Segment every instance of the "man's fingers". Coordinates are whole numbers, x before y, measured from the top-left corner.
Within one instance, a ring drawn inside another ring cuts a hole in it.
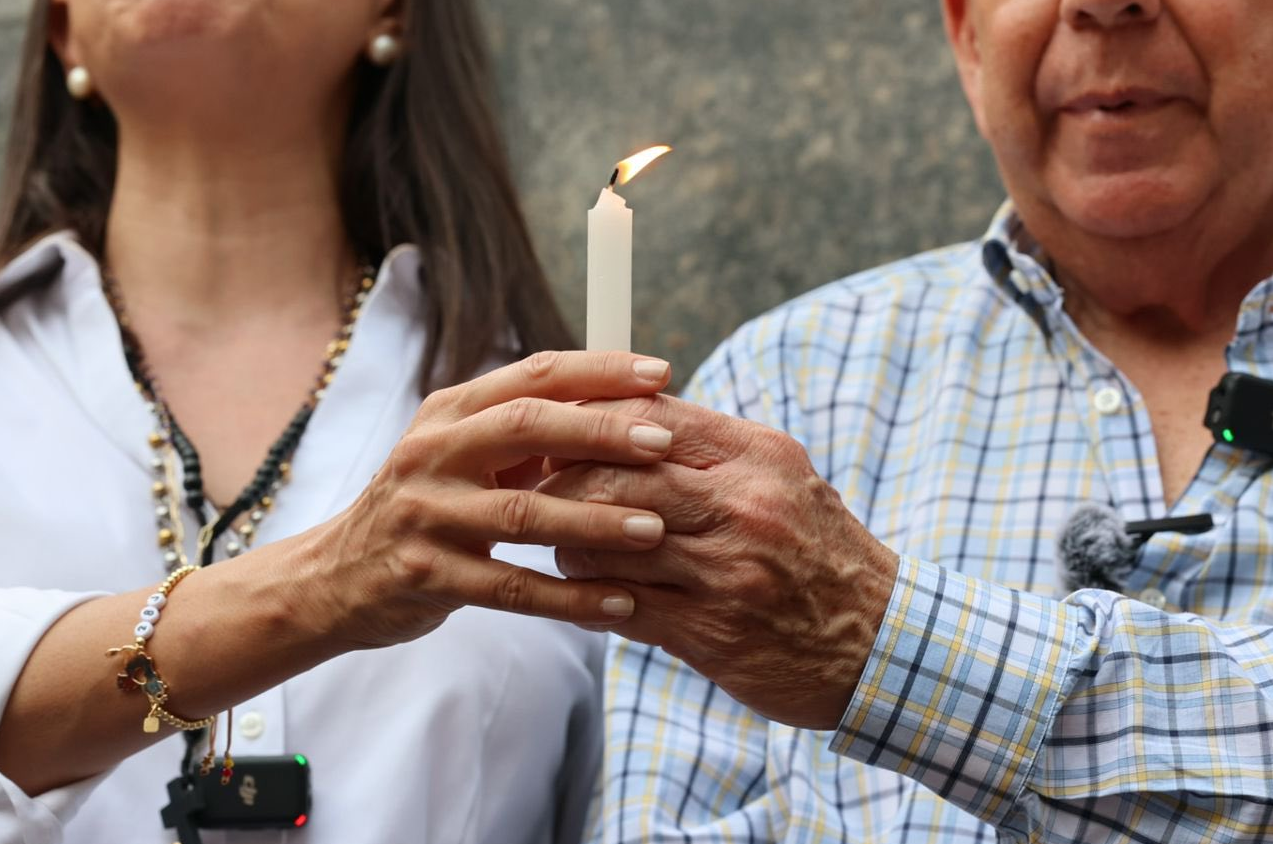
[[[697,593],[727,585],[729,573],[703,564],[705,550],[718,547],[720,543],[713,537],[708,538],[667,534],[657,547],[646,550],[616,550],[573,548],[562,545],[556,547],[555,552],[558,571],[567,578],[591,581],[610,581],[622,583],[626,587],[636,584]]]
[[[625,618],[613,619],[603,626],[584,623],[577,625],[595,632],[610,632],[631,640],[656,647],[670,647],[679,651],[675,646],[684,635],[688,619],[702,616],[702,604],[683,594],[681,590],[663,585],[651,585],[635,583],[623,583],[621,588],[631,594],[634,600],[633,614]],[[676,653],[679,658],[684,654]]]
[[[590,462],[578,463],[548,477],[536,487],[536,491],[559,499],[621,506],[656,512],[662,517],[669,532],[691,534],[711,529],[721,522],[721,514],[713,512],[712,503],[719,494],[728,494],[728,490],[719,488],[720,480],[708,472],[665,461],[642,466],[623,466]],[[554,545],[570,545],[564,541]]]
[[[522,397],[539,398],[562,402],[579,401],[596,398],[627,398],[655,393],[664,388],[670,379],[670,365],[663,360],[622,352],[540,352],[466,383],[432,393],[421,406],[421,414],[443,413],[456,420]]]
[[[469,558],[451,558],[451,563],[430,574],[428,586],[430,593],[449,602],[554,619],[578,624],[606,626],[621,622],[630,616],[634,608],[632,596],[626,589],[603,583],[564,580],[498,561],[473,556]]]
[[[467,543],[495,542],[633,551],[654,548],[662,541],[665,531],[663,520],[655,513],[641,509],[565,500],[533,491],[496,489],[463,495],[429,509],[430,517],[436,521],[435,530],[451,539]]]
[[[632,595],[634,603],[633,612],[625,618],[612,619],[603,629],[631,640],[657,647],[664,647],[671,644],[677,633],[684,630],[686,619],[702,613],[702,606],[683,594],[681,590],[663,585],[651,585],[635,583],[625,583],[622,588]]]

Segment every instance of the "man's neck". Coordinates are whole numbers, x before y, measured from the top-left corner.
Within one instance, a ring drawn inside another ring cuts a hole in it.
[[[1026,226],[1057,267],[1057,281],[1065,292],[1067,312],[1083,334],[1103,349],[1102,338],[1117,335],[1150,345],[1186,347],[1196,343],[1221,348],[1231,338],[1242,302],[1256,284],[1273,274],[1273,241],[1266,233],[1273,230],[1273,208],[1261,219],[1249,214],[1224,228],[1208,228],[1205,221],[1217,216],[1203,217],[1157,236],[1132,239],[1103,238],[1069,225],[1052,225],[1057,220],[1049,208],[1019,209]]]
[[[1039,240],[1057,268],[1057,280],[1065,293],[1065,310],[1084,337],[1129,380],[1139,394],[1153,431],[1165,505],[1172,506],[1187,488],[1212,442],[1202,423],[1209,393],[1227,369],[1226,349],[1233,336],[1239,311],[1250,289],[1273,271],[1270,243],[1224,231],[1178,231],[1169,237],[1131,241],[1106,241],[1083,237],[1070,241],[1044,228]]]

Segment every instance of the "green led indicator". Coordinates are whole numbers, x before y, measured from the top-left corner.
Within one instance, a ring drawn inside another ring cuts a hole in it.
[[[308,764],[308,761],[306,757],[300,754],[296,754],[294,757],[295,761],[300,765],[304,766]]]
[[[1222,431],[1222,435],[1226,442],[1232,443],[1234,441],[1235,437],[1233,433],[1230,429],[1225,429]]]

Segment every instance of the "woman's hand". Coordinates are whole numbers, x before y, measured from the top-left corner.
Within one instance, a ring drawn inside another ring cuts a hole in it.
[[[537,481],[545,458],[640,465],[660,462],[671,445],[672,435],[664,428],[628,414],[570,404],[584,399],[641,397],[657,393],[667,384],[671,369],[665,362],[623,353],[554,352],[537,354],[464,384],[432,393],[423,403],[412,424],[366,490],[344,513],[307,535],[302,575],[294,581],[309,594],[300,596],[337,651],[394,644],[428,634],[459,606],[474,605],[594,625],[618,623],[633,613],[632,596],[622,588],[555,578],[490,558],[492,544],[502,542],[638,551],[656,547],[663,537],[662,519],[646,509],[564,500],[522,487],[528,475]]]

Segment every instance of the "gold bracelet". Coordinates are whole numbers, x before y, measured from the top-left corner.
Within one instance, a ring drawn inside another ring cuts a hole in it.
[[[152,708],[147,718],[154,717],[173,727],[185,731],[198,730],[212,725],[216,720],[216,716],[210,716],[194,721],[183,719],[157,705],[152,702]]]
[[[122,653],[127,655],[122,670],[116,677],[116,685],[126,693],[141,688],[149,700],[150,707],[143,721],[143,732],[158,733],[161,721],[180,730],[196,730],[211,726],[216,720],[216,715],[194,720],[183,719],[163,708],[169,697],[168,686],[159,674],[152,659],[145,649],[146,642],[153,634],[169,595],[179,582],[196,570],[196,566],[186,565],[174,570],[148,599],[140,615],[141,620],[134,628],[134,643],[111,649],[105,655],[111,659]]]

